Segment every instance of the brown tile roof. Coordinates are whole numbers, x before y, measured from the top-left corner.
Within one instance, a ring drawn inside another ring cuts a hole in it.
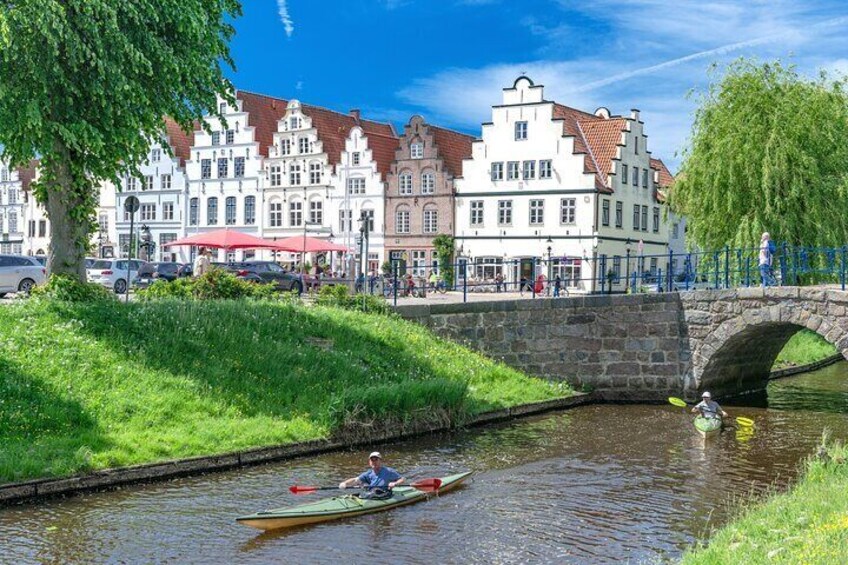
[[[474,137],[437,126],[427,125],[434,138],[435,143],[438,150],[438,154],[443,160],[445,167],[453,177],[461,177],[463,173],[462,166],[463,159],[470,159],[472,152],[472,144],[475,140]]]
[[[582,129],[586,124],[596,121],[605,121],[603,119],[583,111],[559,104],[554,103],[553,118],[563,120],[563,135],[575,138],[573,154],[584,154],[584,172],[588,174],[595,174],[595,187],[606,192],[611,192],[606,183],[606,173],[599,169],[600,163],[596,166],[597,157],[594,153],[599,147],[590,146],[585,133]]]
[[[399,138],[395,136],[390,137],[378,134],[372,134],[367,136],[368,146],[372,153],[372,158],[376,161],[378,170],[384,182],[390,170],[392,162],[395,160],[395,153],[399,145]]]
[[[165,117],[165,133],[167,136],[169,144],[174,154],[179,160],[180,167],[184,167],[186,160],[190,159],[190,150],[194,143],[194,131],[187,133],[170,117]],[[195,128],[200,129],[199,124],[195,124]]]
[[[612,165],[612,160],[617,157],[617,148],[621,143],[621,133],[627,129],[627,120],[622,118],[596,119],[582,119],[578,121],[593,155],[598,167],[598,172],[604,180],[613,172]]]
[[[651,168],[659,172],[659,177],[658,186],[661,188],[669,188],[675,183],[675,179],[663,161],[660,159],[651,158],[650,163]]]
[[[30,187],[36,176],[36,171],[40,164],[40,160],[32,159],[27,167],[22,167],[18,168],[18,173],[22,188],[25,191],[29,191]]]
[[[236,98],[242,101],[242,110],[248,113],[248,124],[255,130],[254,139],[260,146],[260,153],[267,158],[269,149],[273,144],[273,135],[277,132],[278,122],[285,114],[288,104],[286,100],[242,90],[237,90]]]

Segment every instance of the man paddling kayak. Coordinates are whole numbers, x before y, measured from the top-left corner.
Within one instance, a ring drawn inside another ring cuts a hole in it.
[[[719,404],[711,399],[711,392],[705,391],[702,395],[702,401],[696,405],[695,405],[692,411],[694,413],[699,411],[702,417],[707,418],[718,419],[724,417],[728,417],[728,414],[721,408]]]
[[[339,485],[340,489],[357,486],[363,487],[369,491],[363,498],[380,498],[386,494],[391,495],[391,489],[403,483],[405,479],[396,471],[389,467],[383,467],[382,462],[381,453],[374,451],[369,456],[369,463],[370,469],[364,472],[357,477],[342,481]]]

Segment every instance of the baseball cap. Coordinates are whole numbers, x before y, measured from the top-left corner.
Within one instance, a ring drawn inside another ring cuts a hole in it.
[[[710,392],[706,391],[702,394],[703,399],[704,398],[711,398],[711,396]]]
[[[376,452],[372,452],[369,456],[369,459],[373,458],[377,458],[382,459],[380,452],[374,451]]]

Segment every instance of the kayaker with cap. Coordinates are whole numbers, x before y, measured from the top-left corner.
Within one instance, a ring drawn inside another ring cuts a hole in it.
[[[713,418],[728,417],[728,414],[721,408],[719,404],[711,399],[711,392],[705,391],[702,395],[702,401],[696,405],[692,410],[693,413],[700,412],[701,416],[705,418]]]
[[[369,469],[357,477],[342,481],[339,485],[340,489],[359,486],[364,488],[371,492],[390,492],[394,487],[403,483],[405,479],[398,472],[391,468],[382,465],[382,458],[380,453],[375,451],[369,455]]]

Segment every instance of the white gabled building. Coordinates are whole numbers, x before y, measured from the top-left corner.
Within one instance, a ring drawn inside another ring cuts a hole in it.
[[[386,179],[398,145],[398,138],[380,133],[366,134],[361,126],[351,128],[331,181],[333,188],[330,194],[330,218],[336,218],[337,223],[333,228],[336,242],[355,250],[354,255],[360,253],[355,241],[360,234],[361,220],[364,213],[368,220],[368,250],[367,271],[379,272],[380,266],[385,260],[385,242],[384,207],[386,188]],[[352,116],[359,120],[359,111],[351,111]],[[351,266],[345,266],[345,270],[353,271]],[[359,260],[357,265],[364,265]]]
[[[184,224],[187,236],[227,228],[257,236],[262,236],[262,208],[263,158],[256,128],[251,121],[256,119],[239,96],[234,107],[219,99],[219,106],[227,122],[226,129],[218,118],[209,115],[205,120],[211,129],[211,134],[199,128],[194,134],[188,157],[185,162],[187,185],[187,205]],[[226,258],[213,248],[213,257],[218,261],[247,259],[256,256],[252,250],[234,251]],[[192,260],[195,250],[185,249],[186,260]]]
[[[34,170],[10,168],[6,162],[0,162],[0,253],[9,254],[16,254],[31,253],[25,244],[26,230],[28,225],[26,214],[27,195],[26,190],[34,175]]]
[[[177,124],[166,118],[165,140],[152,142],[146,162],[139,167],[140,177],[127,176],[122,179],[120,189],[113,193],[113,209],[109,210],[109,202],[102,197],[98,216],[99,232],[95,234],[100,255],[110,257],[110,251],[117,256],[126,257],[129,250],[130,241],[141,242],[143,227],[150,231],[151,242],[156,245],[149,257],[144,251],[133,250],[133,257],[142,257],[151,261],[168,261],[189,262],[189,250],[185,248],[166,248],[162,245],[185,236],[185,218],[187,211],[187,187],[185,171],[185,164],[192,141],[192,135],[184,133]],[[130,238],[131,219],[124,206],[126,199],[132,195],[139,199],[140,207],[132,223],[136,238]],[[109,238],[110,222],[115,224],[118,240],[116,249],[110,249]],[[162,141],[167,141],[174,155],[169,155]]]
[[[462,255],[470,260],[471,275],[488,280],[500,272],[508,282],[559,274],[573,289],[584,292],[600,290],[600,278],[609,270],[615,274],[614,292],[626,289],[626,255],[630,249],[632,273],[637,269],[640,254],[664,256],[668,250],[668,229],[664,226],[647,140],[637,110],[628,117],[612,116],[604,107],[591,114],[544,99],[543,87],[522,76],[510,88],[504,89],[502,105],[493,106],[492,121],[483,125],[482,138],[474,143],[471,158],[464,161],[462,178],[456,180],[456,243]],[[658,258],[655,268],[665,268]],[[652,266],[646,257],[646,269]]]

